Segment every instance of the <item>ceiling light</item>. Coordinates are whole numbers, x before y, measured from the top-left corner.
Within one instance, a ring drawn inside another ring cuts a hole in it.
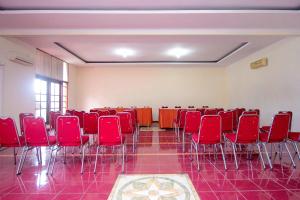
[[[116,49],[114,52],[115,54],[124,57],[122,58],[127,58],[129,56],[133,56],[135,53],[135,51],[131,49],[127,48],[118,48],[120,49]]]
[[[179,58],[188,54],[192,51],[190,50],[185,48],[177,47],[175,48],[170,49],[167,51],[167,55],[175,57],[179,59]]]

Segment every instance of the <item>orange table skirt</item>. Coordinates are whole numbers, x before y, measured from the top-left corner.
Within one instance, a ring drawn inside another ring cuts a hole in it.
[[[152,118],[152,108],[136,108],[137,112],[137,116],[138,120],[140,126],[151,126],[152,124],[153,119]]]
[[[161,108],[159,110],[159,127],[162,128],[173,128],[173,121],[175,120],[177,115],[177,111],[178,109]]]

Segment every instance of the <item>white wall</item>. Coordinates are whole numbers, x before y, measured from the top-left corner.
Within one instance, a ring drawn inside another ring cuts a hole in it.
[[[2,115],[9,116],[13,117],[16,121],[17,125],[19,124],[18,117],[20,112],[34,112],[35,108],[34,95],[34,85],[35,71],[33,66],[30,67],[21,65],[10,61],[9,58],[16,52],[23,56],[30,57],[34,58],[35,53],[35,49],[28,45],[22,43],[18,41],[12,41],[6,38],[0,37],[0,61],[4,63],[3,72],[3,80],[2,103]]]
[[[289,38],[282,40],[235,63],[227,68],[227,74],[229,93],[229,106],[234,107],[260,108],[262,112],[262,124],[267,124],[271,123],[273,114],[281,110],[289,110],[293,111],[293,129],[300,131],[300,64],[299,60],[300,52],[300,37],[296,38]],[[267,57],[269,62],[269,66],[253,70],[250,69],[250,63],[263,57]]]
[[[204,105],[222,107],[226,105],[227,100],[226,91],[224,90],[225,80],[225,69],[221,67],[217,67],[196,65],[112,65],[108,66],[88,67],[77,67],[77,94],[76,103],[79,109],[88,110],[94,107],[99,107],[108,106],[112,107],[119,106],[152,106],[154,114],[154,120],[157,120],[157,111],[160,106],[167,105],[172,107],[176,105],[186,106],[191,105],[200,106]]]

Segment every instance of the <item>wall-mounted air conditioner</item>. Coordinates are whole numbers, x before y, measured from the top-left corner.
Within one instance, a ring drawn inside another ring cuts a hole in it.
[[[33,61],[29,58],[27,58],[19,56],[14,56],[10,58],[10,61],[26,66],[33,66]]]

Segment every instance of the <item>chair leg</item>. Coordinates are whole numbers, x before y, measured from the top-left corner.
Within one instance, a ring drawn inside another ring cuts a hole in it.
[[[191,162],[193,159],[193,141],[191,141],[190,152],[191,153],[190,158]]]
[[[262,143],[264,147],[267,159],[268,159],[269,165],[272,170],[273,168],[273,167],[269,154],[267,150],[266,143]]]
[[[292,156],[291,155],[291,154],[286,142],[284,143],[287,151],[291,160],[293,167],[296,168],[296,166]]]
[[[95,163],[94,168],[94,174],[96,174],[96,170],[98,158],[99,150],[99,146],[97,146],[96,155]]]
[[[51,177],[53,174],[54,168],[56,161],[57,154],[60,149],[61,148],[58,148],[55,153],[55,155],[53,159],[53,162],[51,171],[50,175],[51,173]]]
[[[14,146],[13,150],[14,158],[14,165],[16,165],[16,154],[17,156],[16,152],[16,148]]]
[[[64,147],[64,162],[62,163],[66,164],[66,147]]]
[[[22,153],[20,158],[19,163],[16,174],[18,175],[21,174],[21,170],[25,159],[25,155],[27,152],[27,147],[23,147]]]
[[[52,146],[50,156],[47,168],[47,170],[46,174],[48,175],[50,167],[52,160],[54,148]]]
[[[224,167],[226,171],[227,169],[227,168],[225,156],[222,145],[221,143],[220,146],[221,151],[224,164]]]
[[[299,149],[297,143],[298,142],[292,142],[294,146],[299,159],[300,161],[300,154]]]
[[[123,143],[122,148],[122,173],[124,173],[124,167],[125,153],[125,146]]]
[[[82,152],[82,159],[81,168],[81,172],[79,173],[83,174],[84,166],[85,150],[85,146],[84,144],[81,148]]]
[[[182,137],[182,150],[184,154],[185,151],[185,133],[183,130]]]
[[[135,153],[135,134],[133,134],[132,142],[133,141],[132,143],[133,153]]]
[[[239,168],[237,160],[236,151],[236,144],[232,143],[232,147],[234,156],[236,169],[238,169]]]
[[[260,159],[264,169],[266,168],[262,154],[261,149],[259,143],[256,144],[259,152]]]
[[[198,172],[200,170],[199,157],[198,159],[199,154],[198,149],[198,144],[195,143],[196,159],[197,163],[197,168]]]

